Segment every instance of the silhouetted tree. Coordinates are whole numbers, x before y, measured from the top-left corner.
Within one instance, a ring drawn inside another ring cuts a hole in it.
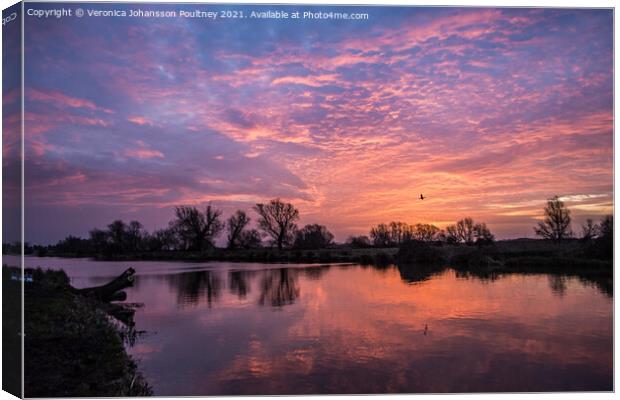
[[[495,240],[494,236],[485,223],[474,223],[473,219],[468,217],[460,220],[455,224],[447,226],[445,230],[440,232],[437,236],[439,239],[451,244],[464,243],[470,245],[474,243],[482,244],[491,243]]]
[[[607,259],[613,259],[613,215],[608,215],[603,218],[599,225],[599,236],[596,240],[597,246],[599,247],[603,257]]]
[[[371,243],[369,237],[364,235],[359,235],[361,236],[351,236],[347,239],[346,243],[352,247],[357,248],[367,248],[371,246]]]
[[[209,204],[206,208],[203,214],[197,208],[188,206],[181,206],[175,207],[175,212],[176,220],[173,221],[174,228],[180,240],[182,247],[186,250],[199,251],[214,246],[213,239],[219,235],[223,228],[223,223],[220,221],[221,211],[214,208]]]
[[[548,239],[560,242],[563,240],[572,236],[570,225],[571,222],[570,211],[559,198],[556,196],[547,201],[547,204],[544,210],[544,220],[538,223],[538,226],[534,228],[536,234],[544,239]]]
[[[331,244],[334,237],[332,233],[330,233],[324,225],[312,224],[305,226],[296,233],[294,244],[294,248],[307,249],[318,249],[325,248]]]
[[[376,226],[371,228],[370,237],[374,246],[381,247],[388,247],[392,245],[391,238],[391,233],[390,229],[388,225],[382,223]]]
[[[124,251],[126,246],[126,242],[125,241],[127,233],[127,225],[121,220],[116,220],[108,225],[108,234],[110,245],[112,251],[120,253]]]
[[[585,223],[582,226],[582,234],[581,239],[584,241],[589,241],[598,237],[600,232],[600,228],[598,224],[594,223],[592,219],[587,219]]]
[[[275,199],[266,204],[257,203],[254,209],[260,216],[258,223],[260,228],[272,239],[280,251],[285,245],[289,245],[293,238],[297,227],[296,222],[299,218],[299,212],[292,204],[283,202],[279,199]]]
[[[74,254],[78,256],[84,254],[88,254],[92,249],[91,241],[87,239],[83,239],[71,235],[60,241],[53,247],[56,252],[68,254]]]
[[[474,235],[477,244],[490,244],[494,242],[495,238],[485,223],[478,223],[474,225]]]
[[[126,238],[125,242],[126,250],[135,252],[141,250],[144,239],[146,234],[143,230],[143,226],[140,222],[136,221],[131,221],[127,227],[126,234]]]
[[[413,228],[413,239],[425,242],[431,242],[435,240],[440,232],[439,228],[431,224],[422,224],[418,223]]]
[[[148,235],[147,243],[150,251],[169,251],[176,250],[179,245],[178,238],[174,229],[171,227],[168,228],[157,230],[151,235]]]
[[[457,236],[459,239],[459,241],[468,244],[473,244],[475,235],[474,228],[474,223],[472,219],[468,217],[460,220],[456,224]]]
[[[240,234],[238,240],[238,246],[245,249],[260,248],[262,245],[262,239],[259,231],[255,229],[251,229],[249,230],[243,230]]]
[[[227,221],[227,247],[230,249],[237,247],[239,238],[244,229],[250,221],[250,219],[243,210],[239,210],[233,215],[231,215]]]
[[[98,229],[92,229],[89,233],[91,245],[93,250],[98,253],[104,253],[108,252],[109,248],[109,237],[108,232]]]
[[[448,225],[444,231],[440,233],[441,237],[445,240],[446,243],[452,244],[456,244],[460,241],[456,225]]]
[[[601,238],[611,238],[613,242],[613,215],[606,215],[602,220],[599,226],[599,233]]]
[[[397,221],[392,221],[389,225],[389,229],[390,245],[399,245],[404,242],[412,239],[412,227],[408,224],[403,222]]]

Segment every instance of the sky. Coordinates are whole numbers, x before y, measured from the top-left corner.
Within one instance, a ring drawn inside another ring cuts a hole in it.
[[[442,228],[466,216],[487,224],[498,238],[534,237],[533,226],[541,219],[546,199],[558,194],[572,211],[574,231],[588,218],[598,219],[613,212],[613,63],[611,10],[498,8],[313,7],[297,5],[287,11],[368,12],[369,20],[225,20],[138,18],[25,18],[25,124],[26,240],[33,243],[53,243],[69,234],[86,237],[90,228],[107,226],[113,219],[140,220],[148,230],[166,227],[176,205],[204,206],[209,202],[224,211],[225,218],[237,209],[247,210],[255,223],[252,205],[278,197],[295,205],[301,213],[299,224],[324,223],[340,242],[350,235],[368,234],[370,226],[384,222],[432,223]],[[110,5],[97,3],[84,9],[202,10],[285,10],[283,6]],[[4,139],[4,167],[11,169],[10,140]],[[18,100],[14,93],[4,93],[5,105]]]

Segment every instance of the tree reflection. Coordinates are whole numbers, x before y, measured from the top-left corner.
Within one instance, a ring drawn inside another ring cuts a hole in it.
[[[488,283],[497,281],[502,275],[497,272],[485,270],[484,269],[478,270],[466,270],[459,268],[460,269],[452,268],[455,272],[457,278],[468,279],[475,279],[480,281],[484,283]]]
[[[579,281],[584,285],[597,288],[601,292],[607,296],[613,299],[613,276],[588,276],[590,277],[583,276],[579,276]]]
[[[324,274],[330,269],[330,265],[320,265],[318,266],[313,266],[307,267],[302,269],[304,276],[311,280],[317,280],[321,279]]]
[[[429,279],[433,276],[438,275],[446,269],[445,267],[441,267],[430,265],[422,265],[418,264],[414,265],[408,264],[400,264],[396,266],[402,280],[408,283],[413,283],[425,281]]]
[[[552,292],[562,298],[566,293],[567,289],[567,277],[560,275],[549,275],[548,278],[550,288]]]
[[[269,305],[273,307],[281,307],[285,305],[293,304],[295,300],[299,297],[300,291],[298,284],[298,271],[287,268],[270,270],[266,271],[261,283],[261,292],[258,304],[262,306]]]
[[[228,284],[230,292],[237,295],[239,299],[245,299],[247,295],[250,291],[251,283],[252,278],[257,275],[257,271],[247,270],[238,270],[236,271],[230,271],[228,275]]]
[[[170,275],[166,277],[168,284],[177,291],[177,304],[184,306],[190,305],[194,306],[198,304],[205,298],[210,308],[213,302],[217,301],[220,294],[221,284],[221,279],[212,271],[204,270],[202,271],[193,271]]]

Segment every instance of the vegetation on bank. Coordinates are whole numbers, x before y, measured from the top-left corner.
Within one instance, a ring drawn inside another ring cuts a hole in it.
[[[410,224],[399,221],[379,224],[370,228],[369,235],[352,236],[343,244],[333,243],[334,236],[324,225],[312,224],[298,228],[299,211],[291,204],[275,199],[265,204],[257,204],[253,209],[258,216],[256,228],[250,228],[251,219],[245,211],[239,209],[226,220],[222,220],[222,212],[209,204],[202,213],[197,207],[181,206],[175,208],[175,216],[167,228],[148,233],[138,221],[124,222],[116,219],[104,229],[93,229],[87,239],[70,236],[53,246],[26,246],[26,252],[42,256],[83,257],[110,260],[166,260],[321,263],[334,262],[384,265],[391,263],[439,263],[474,268],[478,267],[511,269],[548,268],[608,269],[613,256],[613,216],[607,216],[598,223],[588,220],[582,227],[581,236],[571,230],[571,212],[557,196],[548,200],[544,213],[544,219],[534,227],[534,232],[544,240],[527,239],[498,241],[484,222],[477,222],[470,218],[464,218],[442,229],[430,224]],[[216,241],[225,232],[226,247],[216,247]],[[5,253],[13,250],[10,245],[4,245]]]
[[[24,384],[26,397],[51,397],[142,396],[151,395],[152,391],[138,370],[135,362],[126,352],[124,343],[135,339],[135,332],[113,319],[105,310],[105,304],[93,297],[81,295],[69,285],[69,279],[63,271],[45,271],[38,269],[26,272],[33,279],[24,283],[25,345],[25,371]],[[20,291],[20,269],[3,266],[3,290],[18,295]],[[17,336],[9,321],[3,321],[3,337]]]

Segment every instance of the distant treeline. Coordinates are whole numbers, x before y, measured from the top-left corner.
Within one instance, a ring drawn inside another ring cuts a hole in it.
[[[334,235],[323,225],[313,223],[298,228],[299,211],[294,205],[275,199],[267,203],[256,204],[252,209],[257,215],[256,227],[250,227],[251,217],[243,210],[238,210],[224,221],[222,211],[209,204],[202,211],[192,206],[177,206],[174,210],[174,219],[168,223],[168,227],[149,233],[140,222],[115,220],[104,229],[92,229],[86,239],[70,235],[56,244],[48,246],[25,246],[27,254],[35,253],[41,255],[113,255],[160,252],[202,252],[216,249],[216,240],[225,234],[226,243],[225,247],[229,250],[270,248],[304,250],[315,250],[341,247],[356,248],[395,248],[409,242],[422,242],[430,244],[468,245],[487,246],[494,243],[495,237],[484,222],[476,222],[471,218],[464,218],[443,229],[431,224],[410,224],[398,221],[379,224],[370,228],[368,235],[350,236],[343,245],[334,243]],[[539,237],[557,242],[578,237],[571,230],[570,212],[557,196],[549,200],[544,211],[545,219],[533,229]],[[608,246],[613,246],[613,216],[605,216],[598,225],[590,219],[582,226],[581,241],[604,239]],[[18,244],[3,244],[3,253],[17,253],[21,251]]]

